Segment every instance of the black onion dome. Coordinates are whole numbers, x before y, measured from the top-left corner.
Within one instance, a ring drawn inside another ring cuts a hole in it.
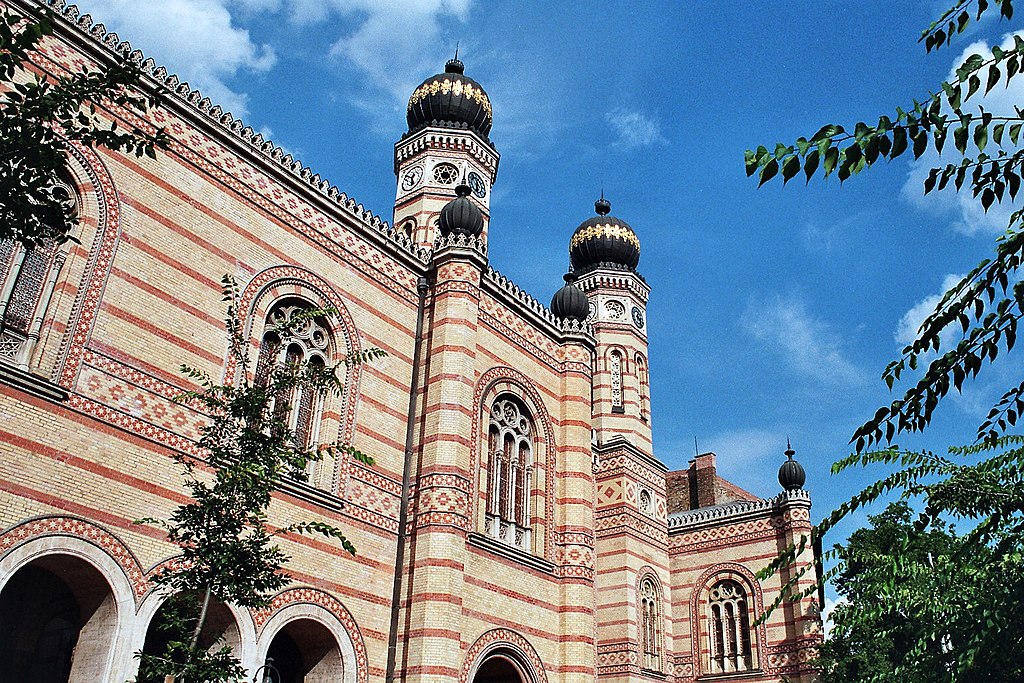
[[[439,219],[439,228],[442,235],[460,234],[478,238],[483,232],[483,217],[481,211],[468,197],[471,191],[469,185],[461,184],[456,187],[457,198],[447,203],[442,209]]]
[[[804,469],[797,461],[793,459],[795,452],[787,441],[787,449],[784,454],[788,457],[787,461],[783,463],[779,470],[778,477],[780,483],[786,491],[791,491],[801,489],[805,483],[806,477]]]
[[[487,138],[492,125],[492,110],[490,101],[484,89],[474,80],[464,75],[464,64],[456,58],[446,63],[445,72],[429,78],[416,88],[409,100],[407,110],[407,122],[410,133],[432,123],[446,127],[467,127]]]
[[[590,218],[581,223],[572,236],[570,242],[570,258],[574,271],[585,271],[601,265],[610,265],[635,270],[639,262],[640,254],[640,242],[635,232],[627,223],[609,214],[612,205],[603,197],[595,203],[596,216]]]
[[[589,316],[589,300],[585,293],[574,283],[576,279],[574,273],[569,273],[564,276],[565,284],[553,296],[550,307],[553,314],[559,318],[573,319],[582,322]]]

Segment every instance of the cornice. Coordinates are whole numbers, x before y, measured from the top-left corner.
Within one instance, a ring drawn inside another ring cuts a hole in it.
[[[449,151],[458,151],[466,153],[479,162],[487,170],[491,185],[496,181],[500,155],[489,142],[484,140],[472,130],[434,127],[430,126],[408,134],[395,143],[394,170],[397,176],[402,164],[428,150]]]
[[[792,491],[783,491],[774,498],[751,501],[739,501],[721,505],[674,513],[668,516],[669,533],[674,533],[710,524],[719,524],[726,521],[733,522],[752,517],[760,517],[767,513],[780,513],[791,508],[810,508],[811,502],[809,492],[802,489]]]
[[[604,456],[610,456],[618,452],[625,452],[660,474],[668,473],[668,467],[654,456],[643,451],[620,435],[618,435],[609,440],[592,446],[595,455],[601,456],[598,461],[605,462]],[[603,475],[608,470],[601,470]]]
[[[577,276],[576,285],[587,293],[602,289],[615,290],[627,289],[634,294],[645,304],[648,300],[651,288],[638,273],[624,269],[600,267]]]
[[[423,274],[429,261],[429,251],[418,246],[406,236],[288,153],[202,94],[124,40],[87,14],[80,14],[78,7],[63,0],[8,0],[9,4],[29,10],[45,7],[55,13],[55,31],[76,36],[75,46],[99,63],[114,63],[125,58],[141,68],[143,85],[153,89],[162,88],[168,92],[162,107],[201,129],[229,148],[238,153],[322,208],[324,212],[346,226],[359,228],[361,234],[396,256],[415,272]]]

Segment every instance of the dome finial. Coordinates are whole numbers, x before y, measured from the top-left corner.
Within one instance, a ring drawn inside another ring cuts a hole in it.
[[[602,186],[600,199],[595,202],[595,210],[598,215],[604,216],[609,214],[611,209],[611,205],[609,201],[605,199]]]
[[[786,491],[794,491],[802,488],[806,480],[806,475],[804,469],[794,458],[795,452],[792,447],[789,437],[787,435],[787,447],[785,454],[788,459],[782,465],[779,470],[778,479],[780,483]]]
[[[459,48],[459,42],[457,41],[454,58],[445,63],[445,73],[449,73],[464,74],[464,66],[463,62],[459,60],[458,54]]]
[[[555,317],[575,320],[581,323],[585,321],[589,314],[589,300],[585,293],[575,284],[576,276],[575,272],[569,271],[563,277],[565,284],[554,294],[550,308]]]

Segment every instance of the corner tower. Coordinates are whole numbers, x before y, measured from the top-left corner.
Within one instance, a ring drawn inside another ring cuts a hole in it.
[[[484,224],[482,237],[486,239],[491,188],[495,180],[500,156],[488,137],[492,124],[491,103],[484,89],[475,81],[464,74],[464,64],[456,58],[447,62],[444,73],[430,77],[414,90],[407,107],[408,132],[395,144],[395,168],[397,188],[393,225],[421,246],[433,245],[442,208],[455,197],[457,186],[464,184],[470,188],[469,198],[481,211]]]
[[[570,258],[577,285],[589,298],[589,321],[593,325],[597,344],[594,370],[593,413],[596,445],[622,439],[648,456],[652,455],[649,386],[647,368],[647,331],[646,308],[650,288],[636,270],[640,256],[640,242],[635,232],[625,221],[610,215],[611,204],[603,196],[595,204],[596,215],[582,222],[570,239]]]

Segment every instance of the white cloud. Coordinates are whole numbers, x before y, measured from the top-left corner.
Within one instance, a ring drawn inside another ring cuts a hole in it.
[[[865,374],[845,357],[841,350],[840,338],[833,332],[828,324],[812,316],[802,301],[776,296],[765,300],[751,300],[741,319],[742,328],[757,339],[768,344],[782,354],[793,369],[807,377],[825,384],[839,385],[858,384],[865,382]]]
[[[370,111],[393,110],[404,105],[413,88],[428,74],[436,73],[454,51],[454,40],[445,41],[442,35],[444,22],[454,20],[462,23],[468,20],[471,0],[391,0],[385,3],[378,0],[283,0],[291,22],[305,26],[324,23],[338,16],[342,21],[335,22],[341,29],[330,50],[330,54],[353,67],[364,76],[365,95],[354,103]],[[250,3],[270,3],[274,0],[241,0]]]
[[[667,142],[661,132],[660,122],[656,119],[641,112],[622,108],[618,108],[606,114],[606,120],[615,134],[616,138],[613,145],[629,150],[641,147],[647,147],[657,144],[666,144]]]
[[[925,197],[922,186],[931,168],[954,163],[960,158],[954,147],[951,136],[946,145],[950,151],[940,157],[931,147],[920,159],[913,162],[902,190],[902,197],[918,208],[934,215],[951,218],[953,229],[966,235],[985,234],[999,234],[1006,230],[1010,214],[1019,206],[1019,202],[1010,203],[1007,195],[1002,203],[994,203],[986,213],[979,199],[973,198],[968,179],[961,192],[954,192],[951,186],[943,192],[934,191]],[[1005,87],[1005,79],[984,96],[976,95],[963,106],[964,113],[977,113],[979,104],[989,113],[1014,113],[1014,107],[1024,102],[1024,77],[1018,76]],[[987,43],[979,41],[968,45],[952,64],[947,80],[954,82],[956,78],[955,71],[970,55],[975,54],[991,57],[991,48]],[[1003,37],[1001,44],[1005,49],[1013,46],[1013,34],[1008,34]],[[972,142],[967,150],[970,155],[976,155],[977,151]],[[982,72],[981,77],[984,84],[987,72]],[[1023,37],[1024,32],[1016,32]]]
[[[902,344],[909,344],[916,339],[920,326],[924,321],[935,309],[945,292],[958,283],[964,276],[957,274],[948,274],[944,278],[939,292],[927,296],[920,300],[903,315],[899,322],[894,335],[895,340]],[[953,343],[954,338],[961,329],[957,326],[947,327],[940,337],[941,346],[947,347]]]
[[[153,58],[236,116],[241,118],[247,114],[247,95],[229,88],[227,81],[241,72],[265,72],[275,65],[276,56],[271,46],[254,44],[247,31],[235,25],[228,7],[232,1],[251,9],[275,7],[272,0],[167,0],[146,3],[143,11],[138,0],[81,0],[80,7],[101,22]]]

